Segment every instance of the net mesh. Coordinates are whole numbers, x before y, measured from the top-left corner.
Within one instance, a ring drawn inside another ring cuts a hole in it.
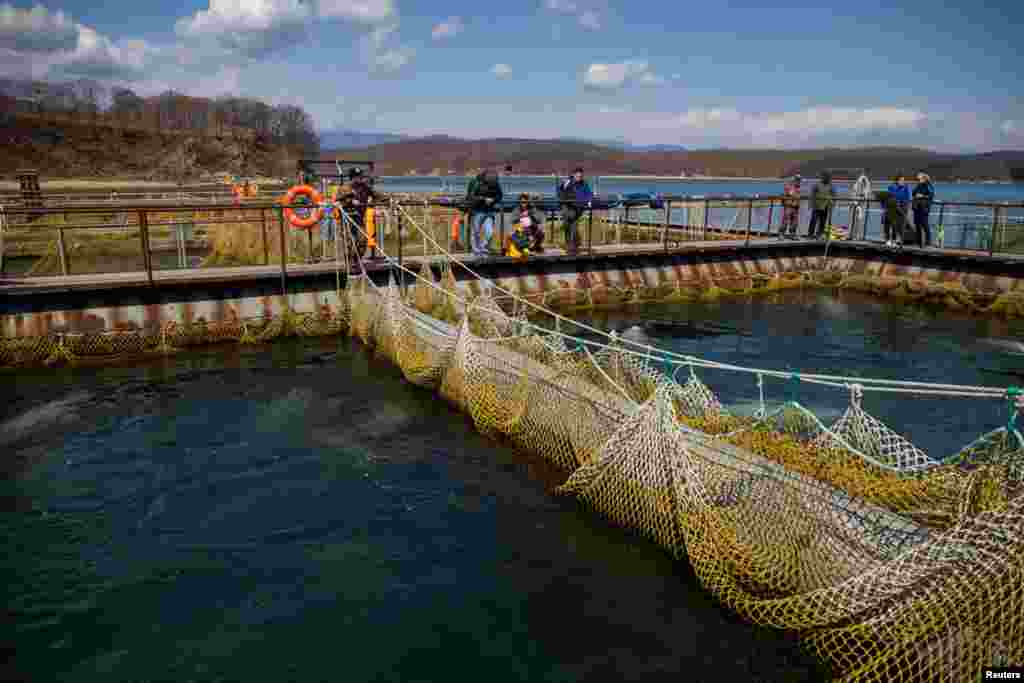
[[[438,283],[432,275],[417,282],[403,301],[393,285],[378,290],[364,284],[350,288],[352,331],[394,360],[410,380],[434,388],[468,414],[481,433],[507,440],[564,468],[568,474],[558,493],[574,496],[614,523],[641,533],[692,565],[702,584],[726,605],[751,622],[796,633],[830,668],[836,680],[961,680],[976,677],[982,666],[1024,662],[1024,500],[1020,493],[1024,440],[1014,428],[995,429],[947,459],[934,459],[866,411],[857,399],[833,424],[825,424],[795,400],[746,416],[730,413],[692,368],[683,383],[663,372],[654,358],[629,353],[615,338],[592,353],[589,345],[529,324],[523,315],[505,310],[486,288],[471,300],[460,296],[449,268]]]

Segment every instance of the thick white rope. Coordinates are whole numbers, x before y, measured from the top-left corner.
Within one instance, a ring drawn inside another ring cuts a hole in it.
[[[845,388],[854,383],[860,383],[868,391],[883,391],[882,387],[871,386],[872,384],[887,385],[894,387],[918,387],[924,391],[901,392],[897,389],[888,389],[894,393],[919,393],[933,395],[988,398],[1005,397],[1007,389],[998,387],[940,384],[921,382],[815,374],[799,374],[800,379],[828,386]],[[644,350],[644,354],[632,353],[627,349],[620,350],[642,358],[649,358],[652,352],[664,357],[667,362],[675,364],[696,364],[703,367],[762,375],[784,379],[791,377],[795,373],[757,368],[750,368],[723,363],[663,350],[624,337],[621,341]],[[504,296],[520,302],[557,320],[562,320],[602,337],[610,338],[609,333],[568,318],[536,304],[494,283],[493,288],[503,292]],[[482,281],[489,281],[472,269],[464,262],[448,252],[432,238],[428,236],[434,247],[446,257],[462,267],[475,278]],[[590,344],[601,347],[598,343],[555,332],[578,343]],[[417,229],[427,237],[427,232],[421,228],[403,207],[399,207]],[[537,329],[545,328],[528,323]],[[678,359],[673,363],[672,358]],[[943,394],[947,389],[949,393]]]

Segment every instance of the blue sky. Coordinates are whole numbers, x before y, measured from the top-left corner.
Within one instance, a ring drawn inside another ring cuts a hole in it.
[[[304,105],[320,127],[473,137],[582,137],[707,147],[793,147],[880,144],[918,145],[953,151],[1024,149],[1024,73],[1019,28],[1024,25],[1024,2],[964,3],[962,9],[937,3],[789,2],[772,7],[752,2],[691,3],[596,0],[512,0],[492,4],[454,0],[207,0],[202,1],[118,0],[29,3],[0,1],[0,75],[60,79],[89,76],[151,94],[170,88],[195,95],[239,94]]]

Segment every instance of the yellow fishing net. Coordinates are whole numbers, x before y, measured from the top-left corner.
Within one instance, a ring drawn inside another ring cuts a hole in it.
[[[742,617],[761,625],[795,632],[829,665],[836,679],[881,681],[974,680],[984,666],[1024,663],[1024,502],[1019,485],[1023,452],[1019,433],[1006,428],[988,434],[945,461],[934,460],[865,411],[856,400],[833,425],[825,425],[795,401],[748,417],[730,414],[694,372],[682,384],[660,370],[655,360],[627,352],[615,339],[594,353],[555,332],[545,332],[506,310],[489,290],[469,302],[461,299],[448,270],[441,281],[423,277],[403,299],[394,285],[379,289],[361,283],[350,288],[352,331],[395,361],[411,381],[437,388],[445,398],[466,411],[481,432],[510,441],[563,467],[570,474],[558,492],[577,497],[618,525],[636,530],[692,564],[703,585]]]

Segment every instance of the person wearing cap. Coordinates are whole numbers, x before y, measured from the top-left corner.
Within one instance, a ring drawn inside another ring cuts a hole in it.
[[[593,198],[593,193],[589,185],[585,180],[582,166],[575,168],[572,176],[559,187],[559,198],[562,202],[563,220],[563,229],[567,253],[574,256],[578,251],[580,241],[577,228],[578,221],[582,216],[584,209],[588,208]]]
[[[812,213],[807,236],[812,239],[818,239],[823,237],[828,226],[830,213],[834,199],[834,192],[829,171],[823,171],[820,177],[820,181],[815,183],[811,192],[811,203]]]
[[[779,234],[780,239],[786,238],[795,239],[797,235],[798,219],[799,215],[802,177],[798,174],[793,177],[791,182],[786,184],[783,191],[783,211]]]

